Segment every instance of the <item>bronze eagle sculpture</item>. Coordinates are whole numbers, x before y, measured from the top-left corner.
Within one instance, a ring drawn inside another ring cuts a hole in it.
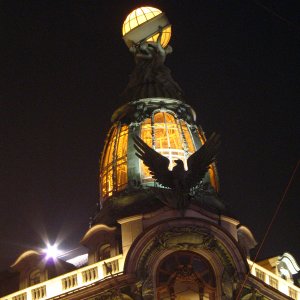
[[[170,163],[168,158],[162,155],[146,144],[142,139],[137,136],[133,137],[135,143],[134,146],[136,150],[136,154],[144,163],[149,169],[153,179],[163,186],[171,189],[177,193],[182,194],[188,194],[191,188],[195,187],[203,178],[208,170],[209,166],[215,161],[218,150],[220,146],[220,136],[214,132],[205,143],[187,159],[187,164],[188,170],[185,170],[183,161],[179,159],[175,161],[176,164],[171,172],[168,168]]]

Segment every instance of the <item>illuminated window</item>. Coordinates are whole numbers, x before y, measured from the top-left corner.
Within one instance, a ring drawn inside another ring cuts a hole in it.
[[[40,270],[37,269],[30,272],[29,277],[29,286],[31,286],[37,284],[41,282],[41,275]]]
[[[151,117],[146,119],[141,125],[141,137],[148,145],[152,147],[158,152],[168,158],[171,162],[169,168],[171,170],[175,164],[174,161],[180,158],[184,163],[185,169],[187,169],[187,159],[191,154],[195,152],[195,145],[188,125],[185,121],[177,119],[175,115],[169,112],[156,112]],[[147,167],[142,163],[142,182],[152,182],[153,180]]]
[[[110,130],[101,161],[100,176],[100,181],[101,185],[100,189],[102,198],[105,198],[112,195],[114,191],[118,191],[123,189],[127,183],[127,156],[128,134],[128,126],[126,125],[117,124]]]
[[[99,261],[107,259],[111,257],[111,246],[109,244],[105,244],[105,245],[100,246],[98,250],[98,255]]]
[[[205,300],[215,299],[216,289],[215,278],[214,273],[211,267],[205,259],[198,255],[187,251],[180,251],[166,257],[159,266],[156,276],[157,294],[157,299],[167,299],[196,300],[200,299]]]

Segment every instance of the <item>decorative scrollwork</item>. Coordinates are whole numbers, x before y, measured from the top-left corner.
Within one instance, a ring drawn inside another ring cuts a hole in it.
[[[166,232],[159,234],[157,238],[157,242],[161,249],[169,249],[186,250],[201,249],[214,250],[216,246],[216,241],[211,234],[202,230],[195,226],[189,226],[187,227],[182,227],[174,228]]]

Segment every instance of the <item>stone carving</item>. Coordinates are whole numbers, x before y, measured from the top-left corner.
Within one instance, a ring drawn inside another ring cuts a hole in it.
[[[237,289],[238,283],[239,282],[237,276],[236,272],[229,266],[225,266],[222,276],[222,300],[229,300],[234,299],[235,293]]]
[[[214,237],[208,229],[204,229],[198,226],[190,225],[188,226],[176,227],[163,231],[159,230],[156,236],[148,245],[144,250],[140,257],[137,269],[137,276],[141,279],[139,283],[138,294],[142,297],[137,299],[154,299],[154,295],[152,279],[152,273],[149,264],[153,257],[159,256],[159,253],[165,250],[188,250],[197,252],[200,249],[204,249],[215,253],[221,261],[224,268],[222,279],[222,300],[233,299],[237,289],[238,276],[237,275],[230,255],[224,246],[217,240]],[[181,276],[189,276],[189,270],[183,269]]]
[[[189,227],[180,227],[172,229],[169,231],[161,233],[157,238],[157,242],[161,249],[170,249],[185,250],[200,249],[204,249],[213,250],[216,246],[216,241],[211,234],[199,229],[198,227],[191,226]]]

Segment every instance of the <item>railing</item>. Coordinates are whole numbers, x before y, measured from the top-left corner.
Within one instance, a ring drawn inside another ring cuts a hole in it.
[[[67,292],[80,288],[87,286],[93,283],[104,279],[112,274],[119,273],[123,271],[119,267],[123,265],[123,256],[119,255],[79,269],[62,275],[41,283],[1,298],[0,300],[43,300],[58,296]]]
[[[77,284],[77,274],[73,274],[75,275],[72,275],[62,279],[62,289],[65,290],[72,288],[77,286],[78,282]]]
[[[31,290],[32,295],[32,299],[35,300],[43,299],[46,298],[46,286],[44,285],[42,286],[40,286]]]
[[[0,300],[43,300],[58,296],[70,291],[87,286],[93,283],[104,279],[112,274],[118,273],[124,270],[120,268],[123,266],[123,255],[118,255],[120,256],[113,257],[97,263],[57,277],[9,295],[0,298]],[[262,267],[257,264],[254,264],[251,270],[251,274],[258,277],[266,283],[292,298],[296,300],[300,300],[300,289],[294,285]],[[248,260],[249,266],[251,267],[253,263],[252,261]]]
[[[12,300],[27,300],[27,294],[26,293],[22,293],[22,294],[12,297]]]
[[[248,259],[248,263],[250,268],[251,268],[251,274],[263,281],[267,284],[273,287],[283,293],[296,300],[300,300],[300,288],[299,288],[290,282],[271,272],[255,263],[254,262],[254,266],[252,261]]]
[[[97,267],[93,267],[93,268],[88,269],[82,272],[83,282],[87,282],[92,281],[98,279],[98,269]]]

